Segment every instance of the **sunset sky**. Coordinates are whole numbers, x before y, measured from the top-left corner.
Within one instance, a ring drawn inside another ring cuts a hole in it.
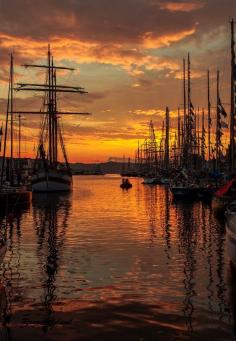
[[[206,107],[206,70],[210,67],[212,80],[212,105],[215,106],[215,74],[218,66],[221,72],[221,98],[227,110],[230,99],[230,28],[229,21],[232,15],[236,14],[236,0],[164,1],[160,0],[66,0],[0,0],[0,104],[1,120],[3,120],[6,106],[7,85],[9,68],[9,53],[14,52],[15,70],[15,81],[43,82],[45,78],[43,72],[22,69],[21,65],[26,62],[45,62],[48,42],[50,43],[54,57],[58,65],[74,67],[77,71],[59,74],[58,83],[83,86],[90,93],[85,95],[60,95],[60,108],[64,110],[90,112],[94,115],[88,117],[68,116],[61,118],[70,162],[91,162],[104,161],[111,157],[133,156],[138,140],[143,140],[148,132],[148,122],[152,119],[158,132],[161,128],[164,110],[167,105],[172,112],[172,127],[176,126],[176,110],[182,103],[182,60],[190,51],[192,62],[192,101],[195,106]],[[22,152],[23,156],[33,156],[38,134],[39,119],[28,115],[24,120]],[[16,93],[15,107],[20,110],[41,109],[42,95]]]

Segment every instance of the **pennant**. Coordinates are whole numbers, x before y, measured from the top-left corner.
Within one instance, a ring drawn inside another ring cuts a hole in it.
[[[192,115],[190,118],[190,122],[193,123],[194,123],[194,117]]]
[[[220,97],[219,99],[218,108],[219,112],[223,117],[227,117],[227,114],[221,102]]]
[[[228,124],[226,122],[222,121],[221,122],[221,127],[224,128],[228,128]]]
[[[223,106],[222,107],[222,111],[221,112],[222,116],[226,118],[227,116],[227,114]]]

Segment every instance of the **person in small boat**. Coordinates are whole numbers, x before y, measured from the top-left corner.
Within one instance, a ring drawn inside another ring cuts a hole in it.
[[[124,179],[123,177],[122,182],[122,186],[126,187],[129,186],[130,186],[130,184],[129,179]]]

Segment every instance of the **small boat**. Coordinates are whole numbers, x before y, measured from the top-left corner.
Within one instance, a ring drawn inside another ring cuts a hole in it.
[[[226,210],[228,204],[229,205],[232,201],[236,200],[236,179],[231,179],[226,185],[222,187],[217,191],[215,192],[212,204],[213,204],[213,207],[215,214],[223,216]]]
[[[185,199],[193,199],[197,198],[197,196],[198,188],[194,186],[188,185],[173,185],[169,187],[172,193],[174,198]]]
[[[143,184],[146,185],[153,185],[160,184],[160,179],[157,177],[146,177],[148,178],[144,178]]]
[[[122,179],[122,182],[120,186],[122,189],[127,189],[132,188],[132,184],[130,183],[129,179]]]
[[[189,177],[184,170],[181,170],[173,180],[171,181],[169,186],[175,200],[176,199],[190,199],[192,200],[197,198],[197,194],[199,190],[199,186],[190,178]]]
[[[161,178],[160,180],[160,184],[163,185],[169,185],[169,179],[167,178]]]

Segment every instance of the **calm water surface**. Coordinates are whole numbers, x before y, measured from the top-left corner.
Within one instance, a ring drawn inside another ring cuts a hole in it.
[[[56,340],[204,340],[208,337],[217,340],[235,340],[234,331],[236,324],[236,277],[232,271],[225,247],[225,231],[223,226],[215,220],[212,210],[209,206],[200,202],[190,203],[174,202],[167,188],[158,186],[152,187],[141,185],[141,179],[132,179],[133,187],[130,191],[122,191],[119,186],[121,177],[116,176],[74,177],[74,190],[72,194],[62,195],[34,195],[32,206],[24,211],[13,214],[7,220],[8,250],[1,268],[1,295],[0,300],[2,315],[0,340]]]

